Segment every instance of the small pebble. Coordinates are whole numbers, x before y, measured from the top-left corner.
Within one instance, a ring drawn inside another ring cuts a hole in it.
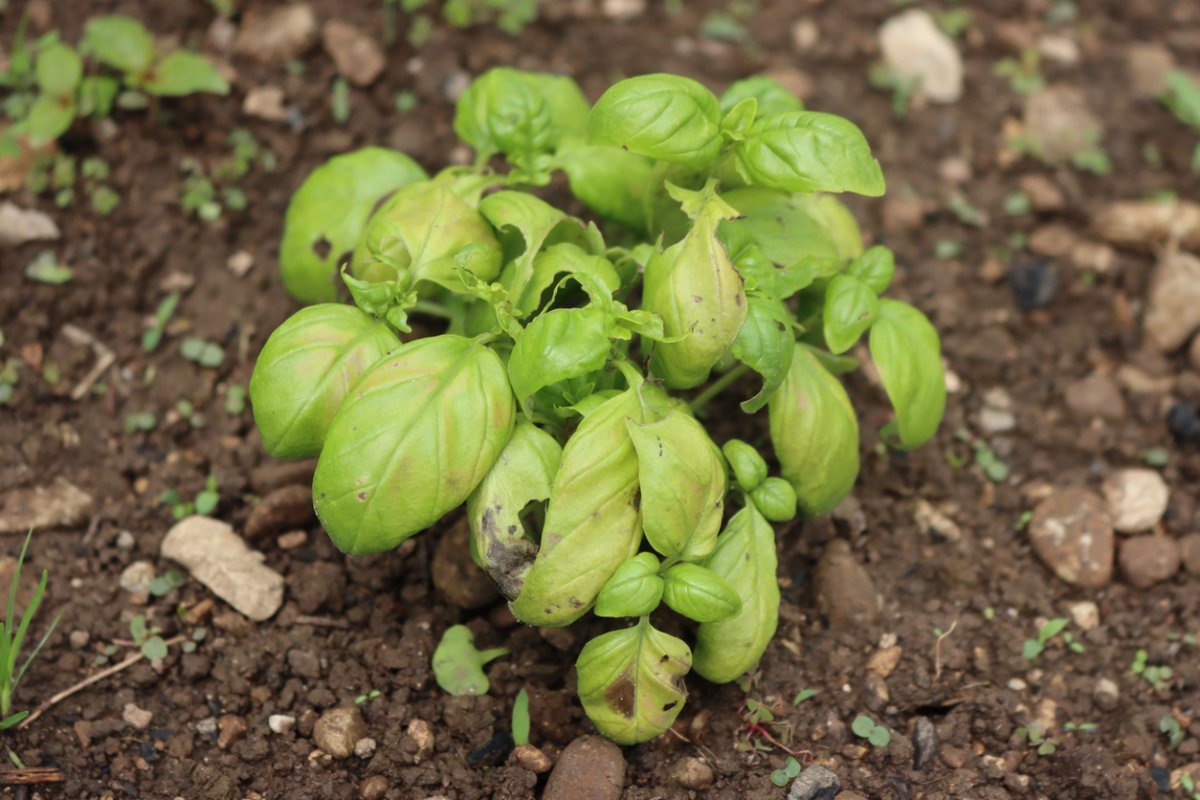
[[[304,546],[307,542],[307,532],[302,530],[297,530],[282,534],[277,539],[277,546],[282,550],[290,550]]]
[[[1023,313],[1046,307],[1051,304],[1057,295],[1060,283],[1060,272],[1058,266],[1052,261],[1040,259],[1029,261],[1018,261],[1011,266],[1008,272],[1009,281],[1016,305]]]
[[[355,756],[361,759],[367,759],[374,755],[377,748],[377,743],[375,739],[368,737],[359,740],[354,747],[354,752]]]
[[[1194,575],[1200,574],[1200,533],[1193,533],[1182,537],[1179,541],[1179,547],[1184,568],[1190,573]]]
[[[153,712],[143,709],[132,703],[127,703],[124,707],[122,713],[122,719],[128,724],[138,730],[144,730],[148,728],[153,718]]]
[[[74,649],[84,649],[90,640],[90,632],[82,630],[75,630],[70,633],[69,638],[69,644]]]
[[[285,734],[290,732],[295,728],[296,722],[296,718],[290,715],[274,714],[268,718],[268,726],[271,731],[278,734]]]
[[[119,585],[121,589],[132,594],[148,594],[155,577],[155,567],[148,561],[135,561],[127,566],[122,572],[119,578]]]
[[[832,628],[846,627],[872,623],[877,618],[881,602],[869,573],[858,561],[847,543],[840,539],[835,539],[827,545],[815,571],[815,584],[818,604]]]
[[[1179,442],[1200,445],[1200,409],[1195,402],[1184,400],[1173,405],[1170,409],[1167,416],[1167,425],[1171,434]]]
[[[918,717],[913,731],[914,761],[914,769],[921,770],[930,764],[937,755],[940,743],[936,727],[927,717]]]
[[[359,786],[359,793],[362,800],[381,800],[386,794],[390,787],[389,781],[383,775],[374,775],[363,779]]]
[[[222,749],[226,749],[245,735],[248,729],[248,724],[242,717],[228,714],[220,717],[218,721],[218,746]]]
[[[1118,685],[1109,678],[1100,678],[1096,683],[1092,693],[1093,699],[1097,706],[1105,711],[1111,711],[1117,708],[1120,694]]]
[[[619,800],[622,795],[625,777],[626,765],[623,753],[617,745],[599,736],[585,735],[574,740],[564,749],[549,777],[542,800]]]
[[[419,764],[430,756],[434,750],[435,738],[430,724],[423,719],[412,719],[407,727],[405,734],[417,744],[417,751],[414,757],[414,763]]]
[[[1098,417],[1104,419],[1118,421],[1124,419],[1127,413],[1126,404],[1118,384],[1111,376],[1094,374],[1085,378],[1073,382],[1067,385],[1064,392],[1065,405],[1075,416],[1085,418]]]
[[[813,765],[802,771],[792,784],[787,795],[787,800],[834,800],[839,791],[841,786],[839,778],[827,768],[819,765]]]
[[[1113,566],[1114,536],[1107,512],[1101,499],[1091,491],[1080,487],[1067,487],[1056,491],[1036,507],[1029,526],[1029,534],[1035,553],[1059,578],[1069,583],[1087,588],[1097,588],[1106,584],[1111,576]]]
[[[327,754],[339,758],[344,758],[352,755],[358,742],[367,737],[367,727],[357,707],[338,707],[325,712],[316,722],[313,732],[313,737],[318,747]]]
[[[671,772],[671,780],[686,789],[701,791],[709,788],[714,780],[714,772],[710,765],[701,759],[693,757],[684,757],[675,764]]]
[[[127,530],[122,530],[117,534],[116,545],[119,549],[127,550],[131,549],[135,546],[136,542],[135,538],[132,533]]]
[[[524,744],[516,747],[510,756],[509,761],[525,769],[538,774],[542,774],[549,771],[554,764],[551,760],[541,749],[529,744]]]
[[[1163,517],[1169,502],[1169,488],[1157,470],[1142,468],[1132,468],[1118,471],[1106,480],[1103,489],[1115,530],[1127,533],[1137,533],[1153,529]]]
[[[1075,624],[1083,631],[1088,631],[1093,630],[1099,626],[1100,619],[1098,606],[1093,601],[1084,601],[1075,603],[1070,606],[1070,614]]]
[[[1173,576],[1179,570],[1181,559],[1178,545],[1173,538],[1160,535],[1149,535],[1130,538],[1123,541],[1120,547],[1118,561],[1123,575],[1130,584],[1138,588],[1148,588]]]

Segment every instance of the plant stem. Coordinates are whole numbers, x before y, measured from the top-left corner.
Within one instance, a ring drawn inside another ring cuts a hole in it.
[[[412,308],[413,311],[424,314],[451,320],[455,319],[455,314],[453,310],[443,305],[429,301],[419,300]]]
[[[702,411],[709,402],[750,370],[743,364],[739,364],[722,375],[710,384],[689,403],[689,408],[694,412]]]

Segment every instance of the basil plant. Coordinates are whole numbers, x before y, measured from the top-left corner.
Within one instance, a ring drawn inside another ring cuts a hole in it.
[[[851,490],[859,468],[859,426],[839,374],[859,365],[851,351],[863,336],[895,414],[884,439],[896,449],[914,448],[932,437],[944,412],[945,390],[938,335],[920,310],[882,296],[893,278],[893,256],[884,246],[864,249],[858,226],[836,193],[883,194],[884,178],[861,130],[842,117],[810,111],[774,81],[751,77],[719,97],[694,80],[667,74],[633,77],[614,85],[592,106],[569,78],[498,68],[476,79],[456,106],[455,131],[478,154],[473,166],[449,168],[431,176],[404,154],[373,147],[335,157],[308,176],[288,207],[280,258],[284,285],[305,306],[270,336],[249,383],[255,416],[266,450],[283,459],[319,455],[312,488],[316,513],[334,543],[349,555],[387,551],[465,504],[473,559],[493,578],[518,619],[535,626],[567,626],[589,613],[626,622],[584,645],[577,662],[580,702],[600,732],[620,743],[646,742],[671,726],[685,704],[687,672],[730,683],[755,666],[776,630],[779,602],[774,523],[830,512]],[[756,391],[740,403],[744,413],[768,412],[773,474],[761,450],[746,441],[713,442],[698,414],[719,392],[748,384]],[[692,644],[661,629],[664,607],[695,622]]]

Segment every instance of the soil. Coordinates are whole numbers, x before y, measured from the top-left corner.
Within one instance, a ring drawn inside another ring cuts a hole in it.
[[[1197,137],[1152,100],[1132,95],[1126,52],[1136,42],[1162,42],[1186,68],[1200,68],[1200,13],[1192,4],[1136,0],[1073,4],[1036,0],[971,3],[975,21],[960,41],[969,89],[959,102],[893,117],[890,97],[867,84],[879,25],[898,8],[892,1],[762,0],[747,25],[755,44],[741,46],[702,39],[701,20],[722,3],[689,0],[673,15],[654,2],[631,23],[576,13],[590,3],[546,1],[541,19],[515,38],[486,27],[461,32],[440,25],[419,53],[402,41],[389,48],[386,73],[369,89],[352,91],[350,120],[338,125],[329,112],[334,63],[317,45],[299,73],[228,55],[238,75],[231,98],[190,97],[144,112],[118,112],[108,136],[80,124],[61,142],[68,153],[105,157],[123,202],[108,218],[18,191],[12,200],[50,213],[64,233],[52,248],[76,273],[71,283],[50,287],[23,278],[24,266],[44,244],[4,251],[0,356],[21,358],[21,382],[0,420],[0,493],[65,478],[96,499],[83,527],[35,533],[29,571],[51,570],[47,609],[63,621],[24,681],[17,700],[29,707],[95,672],[106,645],[128,639],[130,618],[141,613],[168,635],[206,625],[209,634],[191,654],[174,647],[159,672],[143,662],[60,703],[24,731],[4,733],[4,744],[29,765],[58,767],[66,782],[4,797],[355,798],[365,776],[383,775],[389,798],[532,798],[546,779],[492,756],[522,686],[529,691],[534,743],[553,755],[590,728],[574,696],[573,655],[602,622],[547,634],[515,624],[500,602],[464,611],[433,589],[430,566],[443,525],[393,554],[347,560],[312,522],[301,546],[283,550],[270,532],[251,542],[288,581],[286,605],[270,622],[252,624],[218,601],[210,619],[189,624],[181,614],[209,596],[194,580],[143,603],[118,587],[119,573],[135,559],[155,561],[172,516],[159,495],[170,488],[189,499],[215,474],[222,500],[214,515],[243,530],[258,497],[305,480],[305,469],[275,463],[263,452],[249,414],[225,411],[228,388],[245,385],[266,335],[296,308],[277,278],[277,245],[287,198],[309,170],[334,153],[376,142],[402,148],[433,170],[457,158],[447,91],[467,75],[501,64],[569,72],[593,98],[619,76],[657,70],[690,74],[719,90],[736,78],[767,70],[802,70],[810,107],[848,115],[865,129],[889,177],[889,200],[853,202],[869,237],[895,248],[899,267],[894,292],[925,309],[941,332],[954,387],[938,440],[903,456],[878,445],[887,400],[865,374],[849,379],[863,422],[863,468],[852,503],[830,519],[783,526],[779,533],[783,603],[780,630],[748,687],[710,685],[694,677],[677,734],[627,750],[626,798],[782,799],[770,776],[788,756],[758,733],[746,738],[747,697],[773,708],[778,723],[762,729],[868,798],[1135,798],[1155,795],[1173,770],[1200,759],[1199,595],[1196,577],[1181,574],[1147,590],[1115,580],[1101,590],[1072,589],[1035,560],[1022,527],[1023,514],[1055,487],[1099,484],[1114,467],[1134,465],[1148,448],[1165,448],[1172,497],[1164,528],[1173,537],[1200,531],[1200,452],[1172,441],[1164,419],[1173,400],[1200,400],[1200,376],[1184,357],[1148,354],[1135,324],[1153,257],[1123,252],[1107,274],[1024,251],[1000,259],[1005,270],[1058,271],[1058,292],[1036,311],[1022,311],[1007,280],[988,282],[993,249],[1052,221],[1086,239],[1090,217],[1107,202],[1169,191],[1195,198],[1196,176],[1186,170]],[[1043,60],[1045,78],[1079,88],[1103,121],[1111,176],[1000,156],[1005,121],[1020,117],[1022,100],[992,66],[1044,32],[1073,36],[1083,52],[1075,67]],[[256,168],[241,182],[249,207],[206,224],[179,208],[182,156],[211,164],[228,154],[227,135],[244,126],[277,156],[274,171]],[[42,2],[34,29],[56,28],[76,42],[88,16],[118,9],[143,17],[158,34],[205,46],[214,14],[205,2],[77,0],[70,5]],[[838,628],[819,614],[812,579],[819,556],[836,537],[848,541],[883,601],[876,621]],[[491,691],[484,697],[450,698],[432,681],[429,656],[442,630],[467,623],[481,644],[513,651],[490,666]],[[1064,386],[1094,372],[1114,373],[1124,364],[1170,379],[1171,391],[1127,392],[1123,418],[1104,422],[1075,415],[1063,402]],[[315,714],[374,691],[360,707],[377,748],[371,757],[330,760],[317,752],[310,733]],[[995,483],[971,463],[983,393],[997,386],[1011,395],[1018,427],[985,440],[1011,474]],[[1022,658],[1022,642],[1085,599],[1099,605],[1100,626],[1074,635],[1082,653],[1056,638],[1035,661]],[[1012,216],[1003,201],[1030,174],[1049,178],[1066,197],[1061,211]],[[292,127],[243,116],[240,101],[249,86],[282,85],[300,123]],[[63,333],[69,323],[92,335],[115,354],[115,365],[82,400],[69,397],[96,357]],[[162,347],[150,355],[139,347],[145,322],[172,286],[186,289]],[[378,0],[318,0],[317,16],[381,30]],[[989,219],[968,226],[948,210],[947,158],[967,163],[973,175],[957,190]],[[765,422],[736,413],[737,390],[711,412],[719,433],[762,441]],[[220,343],[228,354],[219,370],[204,369],[179,357],[179,341],[189,333]],[[712,788],[692,791],[671,782],[673,765],[687,755],[706,759],[717,774]],[[848,730],[858,714],[868,714],[894,733],[888,748],[872,748]],[[913,517],[922,499],[950,515],[960,535],[931,535]],[[1174,672],[1158,689],[1129,668],[1138,649]],[[921,719],[933,724],[941,745],[916,768],[911,738]],[[1041,756],[1018,729],[1046,718],[1057,750]],[[867,668],[872,654],[897,645],[900,660],[885,678]],[[213,719],[240,716],[248,731],[221,746]],[[436,743],[428,756],[406,732],[414,718],[430,723]],[[817,42],[798,51],[791,31],[800,18],[817,24]],[[127,414],[157,413],[155,431],[125,433]],[[420,107],[404,116],[394,112],[395,91],[415,90]],[[272,734],[265,722],[272,713],[296,716],[295,732]],[[0,42],[12,42],[21,2],[0,18]],[[121,721],[129,703],[153,713],[144,730]],[[188,399],[207,423],[196,429],[172,409]],[[253,256],[253,268],[241,278],[225,265],[240,250]],[[1177,719],[1184,742],[1173,750],[1159,720]],[[1100,679],[1116,682],[1119,702],[1094,698]],[[1079,19],[1053,27],[1046,15],[1074,7]],[[936,258],[946,240],[962,243],[961,256]],[[272,3],[239,2],[242,16]],[[51,362],[60,370],[53,384],[40,373]],[[818,693],[793,707],[804,688]]]

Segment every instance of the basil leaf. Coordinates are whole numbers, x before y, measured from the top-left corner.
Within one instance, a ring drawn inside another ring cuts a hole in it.
[[[813,277],[830,277],[846,262],[862,253],[861,234],[852,214],[837,198],[825,195],[789,195],[782,192],[751,187],[725,193],[721,197],[739,212],[740,218],[721,223],[721,235],[727,241],[737,241],[733,237],[741,237],[758,245],[764,255],[776,264],[790,266],[809,261],[821,267],[810,270]]]
[[[609,88],[595,104],[588,120],[587,136],[590,143],[612,145],[659,160],[683,164],[699,171],[714,162],[721,147],[720,122],[721,112],[717,98],[699,82],[685,77],[659,73],[639,76],[620,81]]]
[[[418,164],[404,154],[382,148],[368,147],[332,158],[309,174],[289,202],[280,249],[280,267],[284,286],[291,295],[301,302],[314,303],[336,299],[338,292],[337,268],[354,249],[378,202],[388,194],[403,186],[427,178]]]
[[[898,435],[898,445],[904,449],[915,448],[930,439],[935,434],[945,410],[946,394],[945,381],[940,352],[940,340],[934,327],[920,311],[905,303],[887,299],[880,301],[880,317],[871,331],[869,348],[888,396],[896,412],[895,431]]]
[[[864,332],[871,327],[879,316],[879,301],[873,289],[860,279],[847,274],[841,274],[834,277],[826,287],[823,315],[824,337],[830,351],[837,355],[849,350]]]
[[[722,452],[733,472],[738,485],[744,492],[751,492],[767,478],[768,472],[767,464],[757,449],[748,443],[737,439],[730,439],[722,447]]]
[[[570,78],[500,67],[489,70],[473,82],[458,100],[454,123],[455,130],[459,137],[485,157],[496,152],[503,152],[515,167],[542,182],[541,176],[550,162],[545,158],[565,136],[582,134],[584,121],[589,113],[589,105],[576,83]]]
[[[618,566],[637,552],[642,538],[640,516],[635,500],[638,490],[638,459],[626,428],[626,418],[642,419],[642,404],[636,389],[629,389],[593,407],[588,403],[588,413],[564,446],[561,465],[554,479],[536,561],[526,575],[520,594],[510,605],[513,614],[523,622],[541,626],[566,626],[584,614]]]
[[[881,168],[872,156],[866,139],[859,128],[850,121],[836,115],[806,111],[792,111],[761,117],[751,128],[746,138],[737,145],[738,166],[747,181],[755,185],[795,192],[849,192],[878,197],[884,193],[885,184]]]
[[[475,279],[482,282],[490,281],[499,276],[503,253],[491,227],[481,213],[457,195],[450,182],[434,180],[406,186],[397,191],[372,217],[354,257],[354,265],[356,273],[376,262],[392,267],[405,287],[425,281],[435,283],[453,292],[467,293],[458,269],[460,253]]]
[[[739,141],[743,139],[753,122],[757,113],[757,100],[752,97],[747,97],[727,110],[721,109],[725,112],[721,120],[721,129],[724,134],[734,140]]]
[[[790,310],[779,300],[751,295],[748,299],[747,317],[731,349],[732,355],[763,377],[763,387],[754,397],[741,403],[741,409],[747,413],[753,413],[765,406],[774,392],[787,376],[793,356],[795,339]]]
[[[544,293],[558,276],[564,274],[576,276],[576,280],[604,298],[610,298],[620,287],[620,279],[611,262],[605,257],[591,254],[575,244],[563,243],[548,246],[535,257],[532,275],[522,294],[518,307],[529,314],[539,307]]]
[[[547,501],[550,495],[552,482],[560,464],[563,449],[551,435],[527,421],[518,423],[511,437],[493,466],[467,501],[467,513],[474,549],[481,563],[506,598],[513,599],[519,594],[526,572],[531,567],[537,551],[536,532],[531,537],[521,515],[531,503]]]
[[[697,672],[713,683],[729,683],[755,667],[776,631],[780,601],[780,592],[776,576],[777,563],[774,530],[753,506],[744,508],[732,517],[717,541],[717,546],[703,566],[726,580],[742,601],[741,611],[726,620],[701,624],[698,629],[694,665]]]
[[[744,100],[752,98],[756,100],[757,113],[760,117],[784,112],[803,111],[803,102],[774,79],[766,76],[753,76],[738,81],[731,85],[720,98],[721,111],[727,113]]]
[[[770,436],[784,476],[795,488],[799,505],[807,517],[816,516],[832,510],[851,490],[859,470],[858,423],[848,396],[838,379],[827,371],[807,347],[797,345],[787,378],[769,401]]]
[[[605,145],[590,145],[576,139],[569,139],[556,151],[562,170],[566,173],[572,194],[600,216],[638,233],[648,233],[648,222],[644,199],[653,180],[654,166],[652,159],[619,148]]]
[[[147,81],[144,88],[153,95],[177,97],[203,92],[225,95],[229,93],[229,85],[215,65],[201,54],[183,49],[176,49],[155,66],[152,77]]]
[[[882,245],[875,245],[851,262],[845,270],[845,274],[858,278],[868,285],[877,295],[882,293],[888,288],[894,275],[895,269],[894,255],[890,249]]]
[[[672,410],[664,418],[643,423],[627,420],[629,435],[637,452],[643,530],[651,546],[665,557],[693,560],[706,556],[712,549],[722,521],[726,483],[725,465],[718,450],[700,423],[682,411]]]
[[[529,289],[529,283],[534,277],[535,259],[559,226],[583,229],[580,223],[542,200],[526,192],[502,191],[483,198],[479,205],[480,214],[500,233],[507,264],[501,275],[501,282],[517,300],[517,307],[527,314],[535,308],[542,291],[549,281],[540,289]]]
[[[715,622],[733,617],[741,611],[742,601],[731,585],[716,573],[696,564],[682,563],[671,567],[666,573],[663,600],[672,610],[698,622]]]
[[[786,480],[776,477],[768,477],[751,492],[751,502],[768,521],[783,522],[793,519],[797,512],[797,499],[794,488]]]
[[[139,76],[149,70],[155,57],[153,40],[145,26],[131,17],[120,15],[111,15],[91,19],[86,23],[82,46],[104,64],[120,71]]]
[[[492,350],[476,341],[450,334],[412,341],[376,363],[360,380],[333,419],[315,472],[313,490],[315,511],[332,540],[342,551],[352,555],[392,549],[463,503],[488,473],[512,433],[516,408],[503,363]]]
[[[517,336],[508,364],[509,379],[525,414],[531,415],[534,395],[543,388],[571,378],[583,376],[603,368],[610,354],[611,344],[607,333],[610,321],[607,315],[598,308],[556,308],[536,318]]]
[[[278,459],[299,459],[320,453],[333,418],[354,385],[368,368],[399,346],[399,341],[387,326],[355,308],[339,304],[320,304],[302,309],[290,317],[271,334],[258,357],[249,384],[249,392],[254,416],[265,450]]]
[[[484,695],[490,687],[490,681],[482,669],[486,664],[510,652],[505,648],[497,648],[481,651],[474,646],[474,635],[466,625],[456,625],[447,629],[434,652],[432,659],[432,668],[438,685],[452,696]]]
[[[73,98],[69,97],[61,98],[45,94],[38,97],[31,107],[25,121],[25,128],[32,139],[39,143],[52,142],[71,127],[76,115],[76,106]]]
[[[636,617],[648,615],[659,605],[663,594],[664,580],[658,575],[659,561],[652,553],[640,553],[620,565],[598,594],[594,611],[597,616],[613,618],[622,617]]]
[[[618,744],[629,745],[649,741],[667,730],[676,720],[688,696],[683,678],[691,668],[691,652],[682,640],[654,628],[644,619],[635,626],[601,635],[587,642],[576,661],[578,693],[585,712],[601,733]]]

